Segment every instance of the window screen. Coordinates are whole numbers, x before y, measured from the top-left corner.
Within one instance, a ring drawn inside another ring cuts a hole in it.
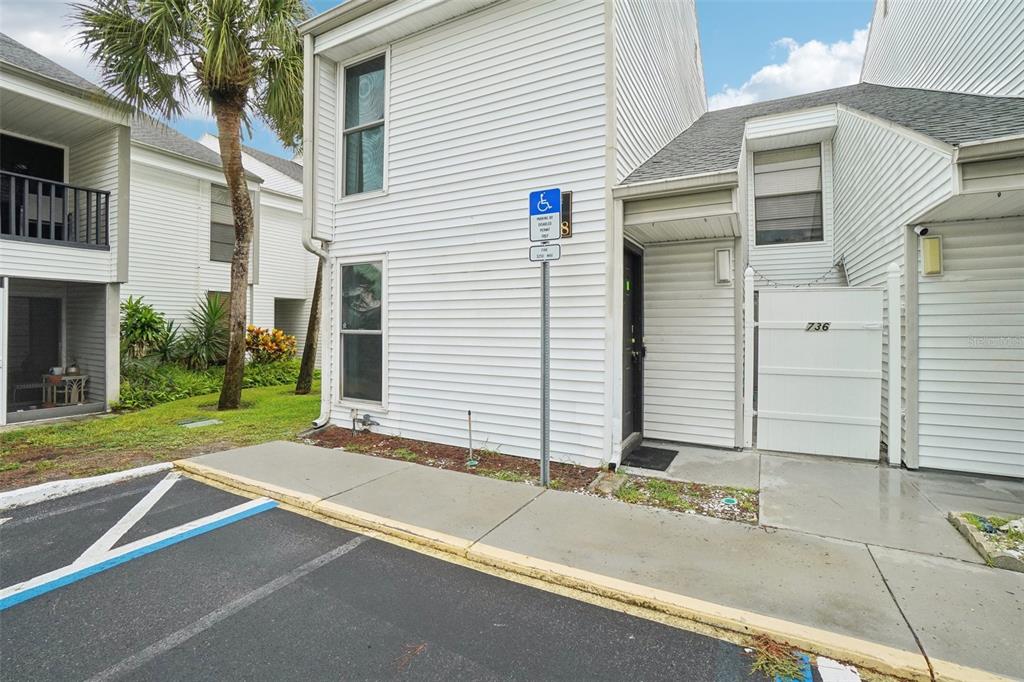
[[[756,245],[762,245],[821,241],[823,237],[823,213],[822,209],[820,144],[754,153],[755,231]]]
[[[385,106],[385,59],[383,55],[345,69],[344,144],[344,193],[348,195],[383,189]]]
[[[234,221],[227,187],[213,185],[211,189],[210,236],[210,261],[231,262],[234,247]]]
[[[369,262],[341,266],[341,351],[342,357],[341,398],[382,402],[383,358],[382,305],[382,264],[378,262]]]

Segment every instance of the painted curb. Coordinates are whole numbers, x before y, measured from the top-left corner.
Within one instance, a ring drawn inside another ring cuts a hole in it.
[[[92,477],[77,479],[65,479],[0,493],[0,511],[13,509],[82,492],[104,486],[169,470],[174,466],[170,461]]]
[[[747,635],[764,635],[808,652],[833,658],[873,671],[915,681],[970,682],[1009,682],[1009,678],[933,658],[928,663],[921,654],[718,604],[574,568],[416,526],[334,503],[325,502],[312,496],[231,474],[187,460],[178,460],[173,464],[187,473],[254,494],[275,498],[290,505],[361,528],[457,556],[470,562],[611,599],[626,604],[651,610],[721,630]]]

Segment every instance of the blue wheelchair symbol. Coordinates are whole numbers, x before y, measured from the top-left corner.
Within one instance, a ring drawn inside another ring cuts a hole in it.
[[[542,215],[556,213],[560,212],[560,205],[561,193],[558,188],[535,191],[530,193],[530,215]]]

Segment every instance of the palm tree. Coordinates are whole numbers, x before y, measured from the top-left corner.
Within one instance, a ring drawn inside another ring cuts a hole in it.
[[[220,154],[234,216],[235,242],[231,265],[231,292],[229,306],[229,343],[219,409],[234,409],[240,406],[245,354],[246,296],[249,257],[253,230],[253,212],[242,163],[240,144],[241,127],[257,116],[275,131],[285,146],[297,147],[301,137],[303,72],[302,42],[295,25],[309,15],[304,0],[93,0],[72,5],[72,18],[83,27],[78,39],[102,73],[102,85],[132,106],[170,120],[197,106],[211,107],[217,123]]]

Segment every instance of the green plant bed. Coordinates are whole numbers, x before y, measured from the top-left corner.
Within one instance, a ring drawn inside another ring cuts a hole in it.
[[[219,392],[223,379],[223,367],[213,367],[203,370],[192,370],[173,363],[161,363],[147,359],[135,361],[127,360],[123,362],[120,400],[114,408],[119,410],[138,409],[195,396]],[[300,362],[297,358],[268,363],[251,363],[246,366],[243,387],[248,388],[294,384],[298,377]]]

